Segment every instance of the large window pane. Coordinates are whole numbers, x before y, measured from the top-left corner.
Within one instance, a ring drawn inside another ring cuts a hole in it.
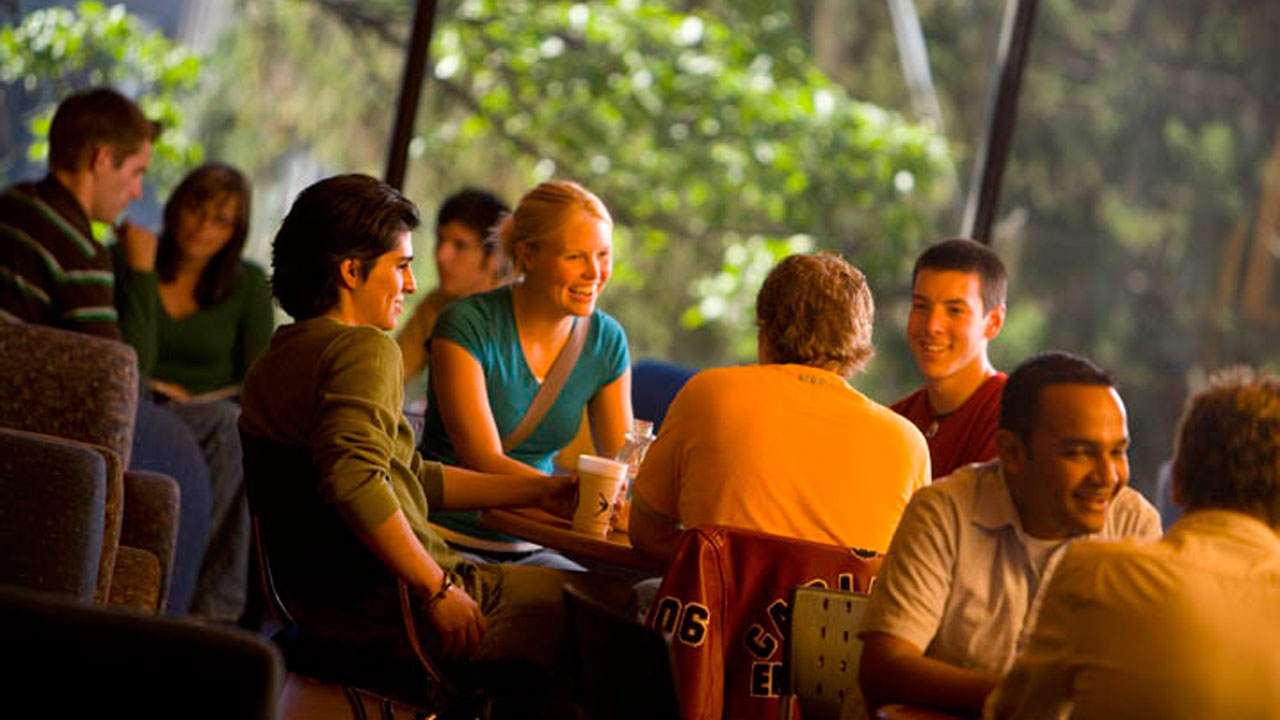
[[[1280,65],[1280,4],[1262,1],[1123,2],[1044,2],[1032,48],[1011,164],[1006,174],[998,248],[1015,260],[1013,304],[1035,308],[1037,345],[1070,349],[1090,355],[1119,374],[1129,411],[1135,486],[1151,488],[1159,464],[1171,455],[1173,430],[1188,390],[1201,386],[1207,372],[1230,363],[1275,364],[1280,355],[1280,295],[1275,280],[1280,232],[1280,91],[1274,72]]]

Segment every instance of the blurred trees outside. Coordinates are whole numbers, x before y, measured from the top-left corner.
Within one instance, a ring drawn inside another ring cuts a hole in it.
[[[26,160],[43,164],[47,156],[47,134],[56,104],[70,92],[104,84],[115,86],[136,100],[146,115],[164,125],[149,172],[158,188],[169,188],[204,158],[202,145],[192,137],[183,107],[197,89],[199,60],[193,53],[156,31],[147,29],[121,6],[108,7],[100,2],[82,2],[73,10],[57,6],[34,11],[17,24],[0,27],[0,81],[25,94],[32,111],[20,118],[9,115],[7,136],[13,134],[15,121],[26,128],[32,141],[26,146]],[[0,176],[5,184],[17,179],[10,170],[19,163],[17,144],[7,143],[0,148]]]

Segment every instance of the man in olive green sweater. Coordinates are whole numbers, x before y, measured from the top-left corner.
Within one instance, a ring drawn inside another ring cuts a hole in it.
[[[425,461],[415,451],[412,429],[402,412],[402,355],[389,334],[402,308],[403,295],[414,291],[411,232],[418,224],[417,208],[396,190],[367,176],[345,175],[321,181],[300,193],[274,241],[272,293],[297,323],[280,328],[244,380],[242,425],[248,466],[254,438],[282,446],[305,447],[320,481],[316,491],[385,566],[411,588],[423,643],[446,661],[529,660],[555,673],[562,654],[563,612],[561,594],[564,583],[593,583],[586,575],[533,567],[474,565],[453,553],[426,521],[431,510],[533,505],[564,515],[571,510],[576,491],[573,478],[495,476]],[[302,602],[322,605],[361,590],[343,586],[342,569],[325,566],[326,558],[316,558],[310,571],[321,585],[330,575],[335,594],[320,592]],[[634,601],[629,589],[594,585],[592,593],[618,591],[622,602]],[[385,622],[399,626],[399,607],[385,608]],[[352,622],[370,622],[363,598],[358,600],[363,614]],[[251,498],[255,482],[274,481],[249,474]],[[336,618],[345,608],[329,608]]]

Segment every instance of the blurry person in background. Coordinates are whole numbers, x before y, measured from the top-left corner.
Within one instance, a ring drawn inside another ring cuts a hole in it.
[[[94,238],[91,222],[115,225],[128,205],[142,196],[142,184],[161,126],[146,117],[132,101],[107,86],[71,94],[58,105],[49,129],[49,172],[41,181],[12,184],[0,196],[0,316],[122,341],[116,301],[117,288],[111,252]],[[174,478],[180,487],[180,517],[167,612],[180,616],[189,610],[208,541],[211,506],[210,474],[194,435],[173,414],[151,402],[148,392],[139,399],[128,469],[159,472]],[[154,286],[155,236],[117,232],[127,280]]]
[[[437,213],[435,233],[436,240],[434,256],[439,283],[416,307],[412,315],[403,325],[397,339],[404,361],[404,379],[407,384],[426,368],[428,361],[427,344],[438,316],[445,306],[461,297],[493,289],[502,283],[508,274],[510,266],[500,246],[500,239],[493,231],[509,208],[499,197],[485,190],[466,188],[446,198]]]
[[[250,183],[238,170],[225,164],[209,163],[189,173],[171,194],[164,207],[164,224],[158,239],[139,225],[124,223],[116,250],[116,300],[124,339],[138,351],[140,369],[157,402],[163,402],[188,425],[203,448],[213,487],[210,537],[192,613],[233,623],[243,612],[247,595],[250,528],[237,423],[241,408],[234,398],[250,365],[267,346],[273,325],[273,311],[264,270],[241,257],[248,233],[250,214]],[[126,247],[155,247],[151,270],[142,270],[124,259]]]

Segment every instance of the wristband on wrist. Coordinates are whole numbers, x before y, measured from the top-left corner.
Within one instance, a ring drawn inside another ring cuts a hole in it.
[[[444,598],[447,593],[454,585],[450,577],[446,574],[440,588],[431,597],[426,600],[425,607],[429,609],[435,604]]]

